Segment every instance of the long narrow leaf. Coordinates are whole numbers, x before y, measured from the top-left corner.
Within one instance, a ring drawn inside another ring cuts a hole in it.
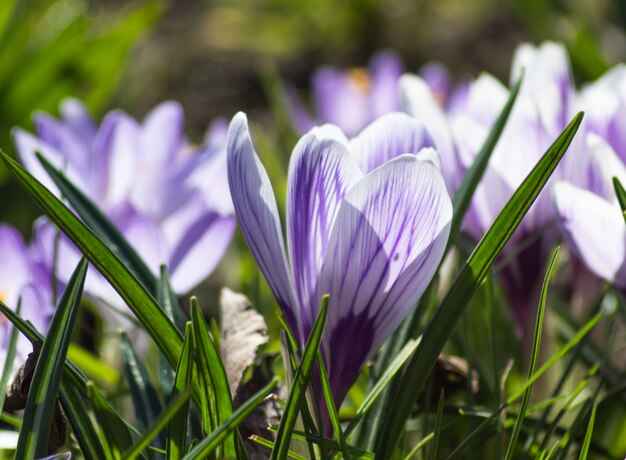
[[[349,460],[351,456],[348,451],[344,435],[339,418],[339,415],[334,400],[327,372],[323,360],[322,354],[318,350],[317,359],[324,398],[329,414],[334,433],[344,459]]]
[[[153,424],[162,409],[162,404],[150,379],[147,370],[138,355],[127,336],[126,332],[120,331],[120,346],[125,376],[128,383],[136,415],[140,429],[145,430]],[[165,449],[165,437],[162,433],[157,439],[156,447]]]
[[[613,177],[613,182],[615,193],[621,208],[623,216],[626,222],[626,191],[621,183],[617,177]]]
[[[219,445],[223,443],[224,439],[232,433],[236,428],[269,394],[276,386],[277,381],[274,379],[263,388],[233,412],[232,416],[228,420],[195,446],[184,458],[184,460],[206,459],[216,450]]]
[[[589,421],[587,430],[583,444],[580,453],[579,460],[586,460],[591,442],[593,431],[595,418],[597,409],[597,405],[594,404]]]
[[[291,438],[291,434],[295,425],[300,406],[304,401],[306,390],[308,386],[316,357],[320,346],[325,325],[328,300],[328,295],[324,295],[319,315],[313,328],[302,357],[302,360],[295,374],[292,388],[281,420],[279,429],[276,437],[275,444],[270,457],[271,460],[284,460],[288,453]]]
[[[347,427],[345,433],[347,437],[357,425],[362,416],[366,414],[381,395],[390,382],[396,375],[418,346],[419,340],[412,338],[396,356],[376,383],[367,394]]]
[[[88,460],[93,460],[108,459],[112,458],[110,449],[106,450],[98,433],[86,409],[86,407],[78,392],[64,376],[61,381],[60,390],[61,402],[75,436],[81,449],[82,455]]]
[[[535,326],[533,346],[531,353],[530,363],[528,373],[528,380],[530,380],[535,372],[535,368],[538,360],[539,350],[542,334],[545,309],[547,298],[548,287],[558,256],[559,248],[557,245],[549,261],[546,273],[541,290],[539,304]],[[529,384],[523,394],[522,401],[505,456],[505,460],[510,460],[514,453],[517,442],[523,423],[530,399],[533,384]]]
[[[88,266],[87,261],[83,258],[79,263],[70,280],[52,319],[49,332],[44,342],[37,361],[29,390],[16,453],[16,458],[38,458],[46,455],[53,416],[57,401],[59,387],[66,355],[78,310]]]
[[[444,394],[444,390],[442,387],[440,394],[438,405],[437,414],[435,421],[434,433],[434,437],[432,446],[431,446],[428,458],[430,460],[436,460],[439,441],[441,430],[443,414]]]
[[[177,460],[183,457],[186,446],[189,403],[188,401],[172,419],[168,427],[167,450],[167,456],[168,460]],[[189,321],[186,325],[185,339],[180,359],[176,369],[176,373],[172,393],[172,397],[180,393],[190,386],[192,382],[193,368],[193,349],[192,342],[193,338],[192,325]]]
[[[88,389],[93,406],[97,421],[102,428],[105,438],[113,453],[114,457],[119,458],[121,454],[132,447],[133,441],[130,429],[120,416],[106,401],[95,386],[91,383],[88,383]]]
[[[488,428],[490,423],[494,421],[504,409],[508,407],[524,394],[529,385],[531,385],[564,356],[583,339],[588,332],[603,318],[604,312],[599,312],[573,337],[554,355],[538,370],[512,395],[492,414],[455,448],[448,458],[450,460],[458,457],[461,452],[466,448],[468,444],[477,438]]]
[[[582,120],[582,113],[579,113],[549,149],[511,198],[482,239],[464,266],[427,327],[422,340],[408,366],[387,416],[386,421],[379,436],[376,450],[378,458],[390,458],[412,409],[417,396],[423,387],[456,323],[461,316],[469,300],[482,282],[496,258],[515,230],[556,167],[569,145]]]
[[[128,305],[166,357],[172,366],[176,364],[182,348],[182,335],[163,311],[152,296],[134,274],[102,240],[78,218],[56,197],[14,160],[0,150],[0,156],[21,186],[28,192],[51,220],[69,237],[85,256],[107,279]]]
[[[185,405],[189,403],[190,390],[189,388],[175,396],[162,413],[142,436],[128,451],[124,453],[123,458],[131,460],[136,458],[150,443],[155,437],[164,430],[166,426],[182,409]]]
[[[192,297],[191,304],[191,310],[194,344],[195,351],[198,358],[198,366],[200,373],[204,378],[206,388],[209,393],[207,397],[212,403],[211,408],[216,421],[215,428],[229,419],[233,412],[232,400],[227,377],[219,352],[209,332],[208,328],[196,299]],[[225,457],[236,457],[235,436],[229,436],[226,440],[223,453]],[[210,433],[209,426],[204,428]]]

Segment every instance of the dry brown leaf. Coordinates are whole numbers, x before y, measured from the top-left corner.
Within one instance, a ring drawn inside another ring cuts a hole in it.
[[[255,360],[257,353],[257,349],[268,341],[267,328],[263,317],[255,311],[248,298],[227,288],[223,288],[220,297],[221,321],[221,335],[220,348],[232,396],[235,396],[244,372]]]

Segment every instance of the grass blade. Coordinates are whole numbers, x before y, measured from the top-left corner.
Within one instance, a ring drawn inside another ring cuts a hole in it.
[[[92,403],[97,420],[102,428],[107,443],[110,447],[115,458],[119,458],[121,454],[132,447],[133,441],[130,428],[117,412],[109,405],[93,383],[89,382],[87,386],[90,397],[89,398]]]
[[[68,283],[67,287],[53,316],[49,332],[44,342],[35,368],[28,395],[15,458],[34,458],[43,457],[47,454],[48,438],[50,432],[66,355],[78,310],[88,266],[87,261],[83,258],[79,263]]]
[[[337,409],[334,400],[328,377],[321,353],[319,350],[317,356],[317,360],[319,367],[320,377],[324,399],[327,407],[334,432],[342,454],[344,459],[349,460],[351,456],[348,451],[347,446],[341,426]]]
[[[535,327],[533,344],[528,373],[528,379],[530,380],[534,373],[538,358],[543,326],[545,308],[547,297],[548,286],[558,258],[559,247],[557,246],[553,252],[548,264],[541,291]],[[530,399],[533,384],[529,384],[524,392],[518,415],[513,430],[505,456],[505,460],[510,460],[513,456],[516,444],[519,437]]]
[[[442,387],[438,404],[437,414],[435,422],[433,443],[430,449],[428,457],[429,460],[436,460],[440,434],[441,430],[443,414],[444,394],[444,390]]]
[[[137,279],[135,275],[126,265],[111,249],[66,206],[22,167],[1,150],[0,156],[17,181],[33,198],[45,213],[74,243],[81,250],[85,256],[105,277],[120,295],[142,324],[172,366],[176,366],[182,347],[182,335],[167,316],[144,285]]]
[[[233,413],[232,399],[230,393],[229,385],[224,366],[222,362],[220,353],[211,336],[196,299],[192,297],[191,304],[191,310],[194,345],[199,371],[205,382],[209,404],[214,420],[215,426],[204,426],[207,433],[224,423]],[[229,458],[236,458],[235,441],[235,436],[228,436],[225,442],[223,456]]]
[[[143,450],[147,448],[151,441],[161,433],[169,423],[181,410],[186,405],[188,405],[191,392],[189,388],[175,396],[155,422],[129,450],[123,454],[123,458],[128,459],[135,459]]]
[[[626,191],[621,183],[617,177],[613,177],[613,182],[615,193],[621,208],[623,216],[626,222]]]
[[[109,446],[107,445],[108,450],[105,450],[97,431],[87,411],[84,403],[76,389],[68,382],[66,377],[64,376],[61,381],[60,389],[61,403],[80,447],[82,455],[88,460],[112,459],[112,455]]]
[[[233,413],[229,419],[194,447],[184,458],[184,460],[201,459],[208,458],[217,448],[237,427],[270,393],[276,386],[277,381],[274,378],[270,383],[263,388],[238,408]]]
[[[135,275],[138,280],[155,296],[157,283],[155,277],[141,258],[130,244],[126,240],[115,226],[86,195],[82,192],[60,171],[56,168],[40,153],[35,152],[40,163],[65,198],[83,221],[118,257]]]
[[[569,145],[582,120],[582,113],[579,113],[568,126],[533,169],[505,206],[461,270],[426,329],[421,342],[412,358],[402,379],[377,442],[377,458],[390,458],[412,409],[417,396],[422,389],[456,323],[461,316],[469,300],[482,282],[497,256],[511,236],[556,167]]]
[[[465,215],[475,191],[479,184],[486,169],[490,159],[508,119],[518,95],[523,78],[523,72],[522,74],[512,89],[508,99],[497,118],[475,159],[463,178],[461,183],[453,196],[453,215],[448,246],[454,243],[459,232]]]
[[[345,434],[347,437],[357,425],[360,419],[367,413],[382,394],[389,384],[418,346],[420,340],[410,339],[400,352],[386,369],[382,376],[378,379],[376,383],[367,394],[355,414],[355,415],[346,429]]]
[[[149,427],[153,424],[162,408],[162,404],[150,379],[147,371],[125,332],[121,330],[120,335],[120,346],[122,359],[123,363],[124,373],[128,382],[137,420],[142,431]],[[157,440],[156,447],[165,449],[165,438],[163,433]]]
[[[168,426],[167,450],[167,460],[178,460],[182,457],[186,449],[187,429],[189,402],[187,401],[186,405],[183,405],[181,410],[174,416]],[[190,321],[186,325],[185,340],[183,344],[183,348],[179,362],[177,366],[172,393],[172,397],[182,392],[192,384],[193,368],[193,347],[192,342],[193,338],[192,325]]]
[[[586,460],[591,442],[593,431],[595,418],[598,405],[594,404],[589,421],[587,430],[583,444],[580,453],[579,460]]]
[[[453,452],[449,455],[448,459],[457,458],[462,451],[466,448],[468,444],[479,437],[499,415],[504,409],[508,407],[524,394],[528,386],[532,384],[557,362],[561,360],[566,354],[582,340],[585,336],[604,316],[604,312],[599,312],[573,337],[537,371],[532,376],[492,414],[455,448]]]
[[[260,445],[268,448],[273,450],[274,444],[272,441],[268,440],[257,435],[251,435],[250,439]],[[287,454],[287,458],[294,460],[307,460],[307,458],[294,452],[290,450]]]
[[[326,320],[326,315],[328,300],[328,294],[323,297],[321,309],[304,351],[300,365],[295,374],[292,388],[283,414],[270,458],[272,460],[283,460],[286,458],[292,434],[299,411],[299,407],[303,403],[314,365],[315,359],[319,350]]]

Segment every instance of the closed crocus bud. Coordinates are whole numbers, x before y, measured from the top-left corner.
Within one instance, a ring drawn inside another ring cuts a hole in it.
[[[431,280],[441,260],[449,235],[452,207],[441,172],[437,152],[430,147],[432,142],[421,124],[407,115],[395,113],[384,116],[370,125],[355,138],[349,140],[337,126],[326,125],[312,130],[300,139],[292,154],[289,167],[286,215],[288,257],[286,251],[274,193],[267,174],[254,149],[245,114],[239,113],[232,119],[228,140],[228,177],[237,218],[246,241],[298,340],[304,346],[318,314],[323,296],[329,294],[327,321],[322,343],[322,351],[336,405],[340,405],[365,363],[392,333],[414,306]]]

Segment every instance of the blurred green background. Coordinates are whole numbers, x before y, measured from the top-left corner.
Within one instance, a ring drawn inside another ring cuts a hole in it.
[[[513,51],[519,41],[564,40],[570,52],[578,83],[599,76],[609,65],[623,60],[626,55],[626,2],[619,0],[354,0],[339,2],[332,0],[144,0],[3,0],[0,4],[0,148],[13,153],[10,130],[14,125],[32,129],[31,116],[37,110],[57,114],[59,101],[69,95],[83,99],[98,120],[106,110],[119,107],[140,118],[159,102],[168,99],[179,100],[184,107],[190,139],[200,140],[209,122],[217,117],[230,117],[238,110],[249,112],[254,120],[269,128],[274,121],[268,100],[267,82],[277,75],[305,93],[314,68],[326,64],[342,67],[363,66],[374,51],[387,48],[396,49],[409,71],[416,71],[425,63],[435,59],[446,65],[457,80],[485,70],[506,81]],[[0,168],[0,220],[11,222],[28,236],[33,219],[39,212]]]

